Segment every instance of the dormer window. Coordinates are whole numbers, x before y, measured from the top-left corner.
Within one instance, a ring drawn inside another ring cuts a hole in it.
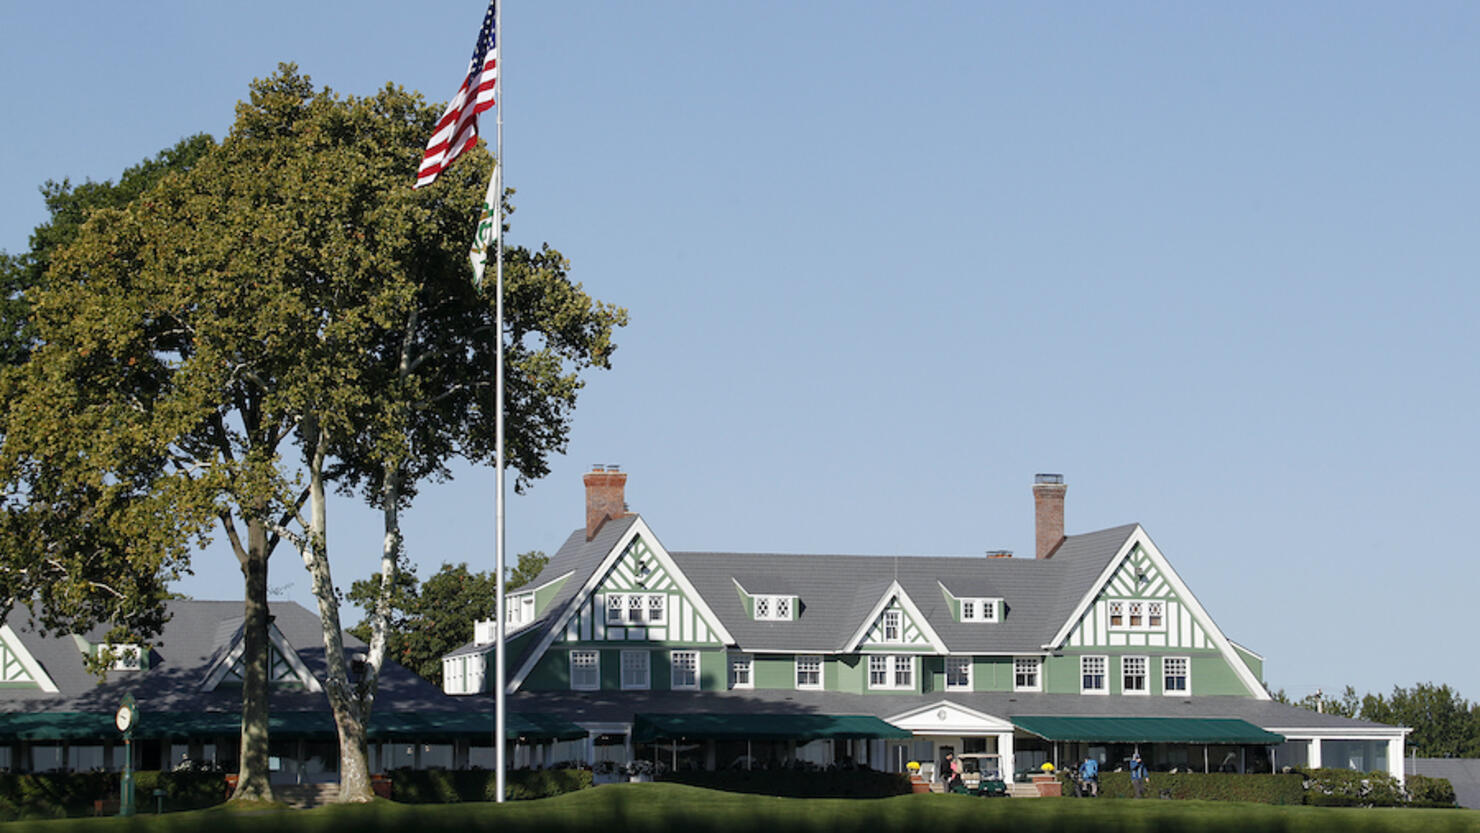
[[[102,646],[104,650],[111,653],[112,659],[109,669],[116,671],[140,671],[143,666],[143,655],[140,646],[136,644],[106,644]]]
[[[520,627],[534,620],[535,602],[532,594],[519,595],[506,600],[506,608],[505,613],[507,623],[511,629]]]
[[[754,618],[758,621],[778,621],[791,620],[794,601],[794,597],[790,596],[770,595],[757,595],[753,597],[754,609]]]
[[[998,612],[999,598],[961,598],[960,603],[960,622],[996,622],[999,618]]]

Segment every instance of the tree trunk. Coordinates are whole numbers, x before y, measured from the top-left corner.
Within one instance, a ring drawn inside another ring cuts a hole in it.
[[[318,605],[326,657],[325,691],[333,714],[339,739],[340,779],[339,801],[349,803],[369,802],[374,798],[370,778],[365,725],[368,715],[362,713],[349,680],[339,613],[339,600],[334,590],[327,554],[326,525],[326,500],[323,471],[327,442],[313,419],[304,419],[304,434],[313,442],[309,469],[310,515],[308,535],[301,548],[304,561],[311,577],[312,589]]]
[[[248,545],[241,566],[245,581],[242,711],[242,721],[238,783],[231,800],[274,800],[269,778],[268,681],[269,670],[267,532],[264,522],[257,518],[247,519]]]

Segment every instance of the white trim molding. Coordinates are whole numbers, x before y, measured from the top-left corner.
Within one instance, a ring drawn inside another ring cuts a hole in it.
[[[1207,635],[1229,666],[1255,700],[1271,700],[1268,692],[1236,652],[1231,643],[1156,546],[1144,529],[1138,523],[1068,617],[1050,642],[1042,646],[1045,650],[1054,650],[1063,646],[1073,628],[1107,586],[1114,574],[1138,546],[1147,554],[1190,614],[1203,625]]]
[[[59,689],[52,679],[24,645],[16,632],[7,624],[0,624],[0,640],[5,643],[27,674],[43,693],[59,693]]]

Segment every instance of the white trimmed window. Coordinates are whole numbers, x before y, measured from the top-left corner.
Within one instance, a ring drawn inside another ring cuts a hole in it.
[[[766,595],[757,595],[753,597],[754,609],[754,616],[756,620],[772,621],[791,620],[794,599],[790,596]]]
[[[111,652],[112,660],[109,670],[122,671],[139,671],[143,666],[143,655],[139,645],[130,643],[122,644],[116,643],[102,645],[103,649]]]
[[[900,611],[892,610],[883,612],[883,642],[897,643],[902,641],[902,617]]]
[[[599,664],[599,652],[592,650],[570,651],[570,672],[571,690],[591,691],[600,689]]]
[[[731,689],[746,689],[753,688],[753,658],[749,655],[737,654],[729,656],[729,684]]]
[[[914,657],[909,655],[869,655],[869,689],[910,690],[914,688]]]
[[[510,628],[517,628],[534,620],[535,601],[533,594],[524,594],[506,599],[506,605],[505,609],[506,621]]]
[[[822,657],[815,655],[799,655],[796,659],[795,677],[797,689],[819,689],[823,688],[822,677]]]
[[[881,655],[869,655],[869,688],[884,688],[888,686],[890,667],[889,658]]]
[[[945,664],[946,690],[963,690],[968,691],[972,689],[972,657],[947,657]]]
[[[650,688],[650,659],[649,652],[645,650],[622,650],[621,655],[621,689],[626,690],[645,690]]]
[[[672,651],[670,655],[671,678],[670,683],[673,690],[695,690],[699,688],[698,664],[698,653],[694,651]]]
[[[1107,675],[1108,657],[1101,655],[1087,655],[1081,657],[1081,675],[1082,681],[1081,694],[1108,694],[1108,680]]]
[[[1014,691],[1029,692],[1042,691],[1041,670],[1041,657],[1019,657],[1014,659]]]
[[[1143,695],[1148,693],[1148,671],[1149,659],[1144,656],[1125,656],[1121,658],[1122,674],[1122,693],[1129,695]]]
[[[1108,625],[1112,630],[1159,631],[1166,629],[1166,601],[1157,600],[1114,599],[1107,602]]]
[[[997,599],[989,598],[962,598],[960,602],[960,621],[965,622],[997,622]]]
[[[667,593],[608,593],[606,605],[606,624],[614,626],[666,626]]]
[[[1188,657],[1164,657],[1162,661],[1163,681],[1163,693],[1167,695],[1185,695],[1190,693],[1190,661]]]

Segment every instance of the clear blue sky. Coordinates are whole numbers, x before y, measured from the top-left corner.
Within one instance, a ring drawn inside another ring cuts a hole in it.
[[[1140,521],[1228,635],[1266,656],[1266,679],[1296,696],[1353,683],[1361,693],[1434,680],[1480,700],[1473,636],[1480,585],[1477,543],[1480,383],[1480,7],[1472,3],[1183,3],[507,2],[504,25],[507,184],[518,189],[512,239],[560,247],[589,291],[632,311],[611,371],[592,377],[578,407],[568,455],[508,510],[508,550],[553,549],[583,520],[581,473],[598,461],[629,471],[628,497],[669,549],[967,555],[998,547],[1032,555],[1032,474],[1065,473],[1071,533]],[[480,2],[36,3],[1,2],[0,248],[19,252],[44,212],[36,187],[47,178],[106,179],[196,130],[223,136],[249,81],[293,60],[322,85],[362,95],[391,80],[442,102],[456,89],[484,10]],[[492,568],[492,476],[461,469],[454,483],[425,491],[407,519],[408,545],[424,577],[445,559]],[[370,573],[378,556],[378,516],[346,502],[334,506],[330,540],[339,584]],[[204,553],[184,591],[201,598],[238,598],[239,576],[224,549]],[[283,596],[311,604],[302,565],[285,552],[272,565]]]

